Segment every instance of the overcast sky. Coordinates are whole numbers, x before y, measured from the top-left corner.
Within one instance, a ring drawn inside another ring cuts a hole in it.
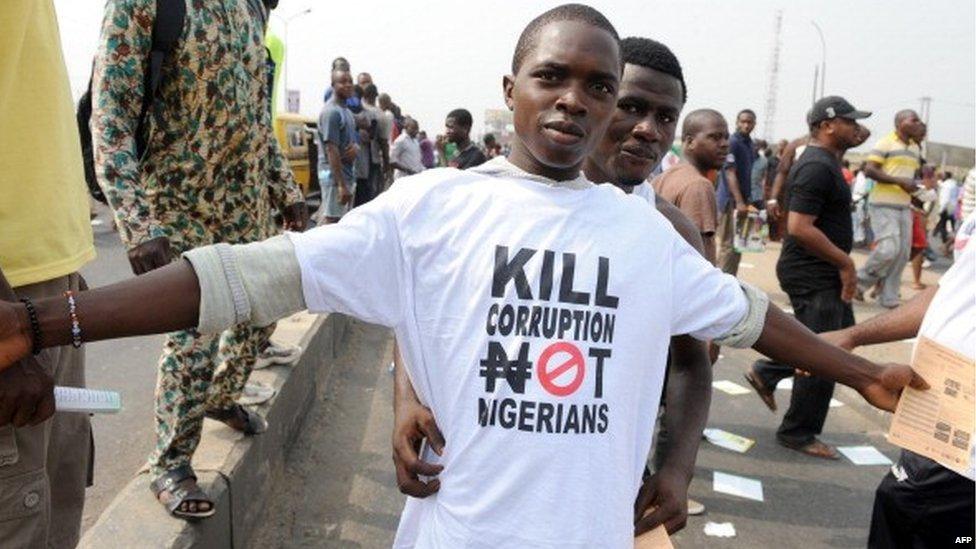
[[[646,36],[666,43],[681,60],[690,93],[685,112],[702,107],[716,108],[730,117],[746,106],[758,112],[757,136],[764,135],[765,110],[776,11],[783,10],[777,104],[773,138],[790,138],[804,133],[804,114],[811,104],[814,67],[821,60],[821,44],[811,20],[819,22],[826,40],[826,94],[841,94],[861,109],[875,111],[866,124],[877,137],[891,129],[894,112],[902,108],[919,108],[921,96],[931,96],[930,140],[972,147],[976,141],[976,38],[976,3],[971,0],[940,0],[936,2],[844,0],[749,0],[741,2],[684,0],[597,0],[590,2],[612,21],[622,36]],[[293,19],[288,26],[288,86],[300,90],[302,113],[317,115],[331,60],[339,54],[349,59],[354,73],[369,71],[379,87],[432,134],[442,131],[443,116],[455,107],[467,107],[474,115],[478,134],[485,108],[502,108],[501,81],[509,69],[514,44],[525,23],[559,1],[497,0],[490,2],[462,2],[442,0],[407,0],[343,3],[321,0],[281,0],[271,25],[284,38],[282,20],[311,6],[313,12]],[[87,83],[105,0],[55,0],[69,73],[76,97]]]

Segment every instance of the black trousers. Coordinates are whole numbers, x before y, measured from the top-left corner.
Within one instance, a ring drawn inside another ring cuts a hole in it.
[[[906,473],[900,482],[891,471],[885,476],[876,491],[868,544],[871,549],[903,548],[908,549],[955,547],[973,547],[976,488],[973,481],[945,468],[931,460],[903,450],[898,466]]]
[[[815,436],[821,433],[828,411],[835,383],[815,376],[798,376],[794,381],[790,405],[777,432],[777,438],[786,445],[803,446],[813,441]],[[816,334],[848,327],[855,323],[851,305],[841,300],[839,287],[800,294],[788,294],[796,319]],[[762,359],[754,363],[753,368],[766,386],[772,389],[783,379],[794,375],[794,367]]]

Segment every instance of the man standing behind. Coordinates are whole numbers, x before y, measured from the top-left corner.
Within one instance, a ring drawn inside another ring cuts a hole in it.
[[[652,182],[655,192],[663,199],[677,206],[687,218],[693,222],[702,236],[705,257],[712,264],[716,263],[715,231],[718,225],[716,196],[713,184],[708,177],[709,173],[722,167],[728,154],[729,146],[729,135],[727,123],[719,112],[711,109],[700,109],[687,114],[682,127],[682,140],[684,161],[663,173]]]
[[[385,188],[385,176],[388,170],[389,159],[390,135],[392,131],[392,115],[382,110],[376,105],[378,94],[378,90],[375,84],[370,83],[363,86],[363,108],[365,112],[369,112],[377,120],[375,131],[370,142],[371,148],[371,155],[370,178],[375,194],[382,192]]]
[[[407,116],[404,120],[404,131],[398,136],[393,145],[390,155],[390,165],[396,170],[395,179],[415,174],[424,170],[420,147],[416,137],[419,130],[417,121]]]
[[[736,232],[738,218],[748,213],[751,196],[751,182],[752,166],[756,155],[750,135],[756,124],[756,115],[751,109],[744,109],[738,113],[736,120],[737,131],[730,139],[729,165],[722,171],[724,176],[720,182],[717,193],[717,197],[720,214],[718,231],[719,243],[718,267],[728,274],[736,276],[741,256],[734,248],[734,236]]]
[[[859,143],[858,120],[870,116],[869,112],[858,111],[842,97],[830,96],[818,100],[808,116],[811,135],[810,143],[790,171],[788,185],[788,232],[777,266],[777,274],[781,287],[788,295],[797,319],[816,333],[845,328],[854,324],[854,317],[850,302],[855,292],[857,281],[855,265],[849,254],[852,248],[851,191],[843,176],[839,159],[847,149]],[[791,396],[791,403],[777,432],[778,443],[814,457],[837,459],[837,451],[817,439],[824,425],[835,383],[815,376],[797,376]],[[773,391],[780,380],[794,375],[794,367],[759,359],[745,376],[771,411],[776,409]]]
[[[921,165],[919,144],[924,134],[924,124],[913,110],[898,111],[895,117],[895,130],[878,141],[868,156],[864,171],[867,177],[873,179],[876,183],[869,196],[869,210],[875,238],[875,246],[865,264],[858,272],[858,297],[880,281],[882,286],[879,302],[883,307],[892,308],[899,304],[899,291],[902,273],[909,259],[912,233],[911,197],[920,187],[920,182],[914,178]]]
[[[447,142],[452,143],[456,146],[457,152],[453,158],[447,159],[447,166],[464,170],[484,163],[487,159],[484,153],[470,139],[470,131],[473,123],[472,116],[468,110],[461,108],[451,111],[447,116],[445,122],[445,135]],[[440,153],[444,155],[443,148]]]
[[[244,244],[275,235],[274,208],[281,212],[287,229],[303,230],[308,218],[305,203],[271,129],[264,37],[268,13],[263,4],[228,0],[185,3],[184,32],[161,66],[161,81],[156,94],[145,85],[153,42],[157,5],[171,10],[175,4],[153,0],[109,0],[106,9],[92,83],[92,133],[98,181],[113,210],[135,274],[141,274],[165,266],[189,249],[216,243]],[[265,430],[264,418],[236,404],[257,357],[275,359],[277,348],[268,344],[274,325],[261,328],[240,325],[217,336],[203,336],[192,330],[169,333],[160,361],[156,398],[156,447],[149,461],[153,491],[170,513],[183,518],[202,518],[214,514],[213,502],[198,487],[190,462],[199,440],[205,414],[249,435]],[[152,102],[152,116],[144,116],[145,101]]]
[[[79,143],[54,6],[50,0],[7,0],[0,3],[0,28],[18,30],[0,35],[0,145],[0,272],[0,300],[9,301],[55,297],[67,302],[62,293],[86,287],[77,270],[95,257]],[[65,345],[26,358],[0,374],[0,546],[14,548],[71,548],[78,543],[86,488],[91,468],[91,427],[87,414],[55,414],[51,384],[82,387],[85,383],[84,347]]]
[[[319,117],[317,134],[319,157],[319,166],[329,166],[328,176],[319,178],[326,183],[322,188],[322,203],[319,214],[322,223],[329,224],[338,222],[352,207],[356,190],[355,161],[358,154],[358,147],[355,143],[356,122],[345,101],[353,95],[353,84],[351,74],[348,70],[337,70],[332,72],[331,83],[333,94],[323,107]]]

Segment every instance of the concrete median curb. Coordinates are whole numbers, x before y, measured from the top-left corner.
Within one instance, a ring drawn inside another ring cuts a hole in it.
[[[100,549],[114,547],[193,548],[217,549],[248,546],[248,540],[261,514],[275,478],[282,472],[286,454],[300,431],[306,412],[313,402],[318,384],[327,382],[333,360],[340,349],[349,325],[348,318],[341,315],[315,316],[301,313],[280,322],[274,336],[277,342],[300,345],[303,349],[303,355],[294,366],[278,366],[254,372],[250,379],[273,387],[277,394],[269,401],[257,408],[269,421],[269,431],[254,437],[246,437],[217,422],[205,420],[201,442],[192,463],[203,488],[215,501],[218,513],[209,519],[192,523],[170,517],[150,494],[148,473],[142,471],[118,494],[80,541],[79,548]]]

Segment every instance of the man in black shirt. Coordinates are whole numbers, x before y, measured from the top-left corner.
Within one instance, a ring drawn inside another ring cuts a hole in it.
[[[828,96],[818,101],[808,115],[811,141],[789,172],[787,184],[788,231],[777,266],[777,276],[782,288],[789,296],[796,318],[814,332],[837,330],[855,324],[850,302],[857,287],[856,267],[849,255],[852,248],[851,192],[842,174],[840,159],[847,149],[860,143],[862,133],[856,120],[870,116],[869,112],[858,111],[842,97]],[[838,459],[836,450],[815,438],[822,432],[835,383],[814,376],[798,375],[795,380],[790,405],[777,432],[777,440],[782,445],[816,457]],[[779,381],[794,374],[792,367],[759,359],[745,377],[772,411],[776,409],[773,392]]]
[[[455,144],[458,152],[454,158],[448,160],[448,165],[462,170],[474,167],[486,162],[487,158],[483,152],[470,139],[470,132],[473,121],[470,112],[465,109],[455,109],[448,114],[445,121],[445,136],[447,141]],[[445,154],[442,149],[441,154]]]

